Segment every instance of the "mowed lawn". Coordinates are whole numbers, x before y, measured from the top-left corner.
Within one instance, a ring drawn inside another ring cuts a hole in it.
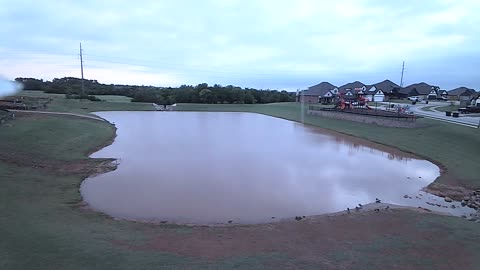
[[[177,110],[190,111],[221,111],[254,112],[300,122],[310,125],[366,139],[371,141],[390,146],[425,157],[443,164],[447,169],[447,173],[441,176],[437,181],[441,183],[450,183],[451,179],[459,180],[465,186],[471,188],[480,188],[480,130],[453,124],[422,118],[417,120],[422,127],[411,129],[382,127],[347,121],[343,121],[303,114],[301,105],[296,103],[276,103],[274,104],[257,104],[253,105],[241,104],[232,105],[186,104],[178,104]],[[307,104],[303,109],[307,110]]]
[[[91,112],[104,111],[150,111],[155,109],[151,103],[130,102],[130,98],[122,96],[116,96],[108,95],[104,96],[100,95],[98,97],[103,101],[95,101],[71,99],[66,99],[64,94],[50,94],[39,91],[23,91],[17,94],[19,96],[42,97],[52,98],[52,101],[47,106],[46,111],[63,112],[68,112],[87,115]]]
[[[436,108],[437,111],[445,112],[448,111],[456,111],[460,108],[462,107],[458,105],[446,105],[448,106],[444,106]]]
[[[0,266],[1,270],[58,269],[219,269],[438,269],[474,269],[480,262],[480,225],[458,218],[404,211],[340,216],[315,221],[307,219],[305,223],[293,221],[282,225],[236,226],[211,228],[145,224],[111,219],[101,214],[84,209],[78,204],[81,200],[79,186],[84,176],[71,173],[56,174],[32,165],[17,166],[8,158],[0,162]],[[86,160],[89,152],[109,141],[114,135],[114,128],[108,123],[74,117],[37,115],[19,115],[16,120],[8,122],[9,126],[0,126],[0,149],[4,152],[18,153],[20,157],[38,157],[47,162],[72,162]],[[250,106],[266,113],[286,109],[285,117],[295,115],[294,106],[288,104]],[[359,235],[356,231],[359,225],[364,228]],[[210,249],[221,255],[210,256]]]

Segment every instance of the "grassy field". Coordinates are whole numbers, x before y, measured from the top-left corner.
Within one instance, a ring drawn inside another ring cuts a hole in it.
[[[107,101],[92,101],[86,100],[66,99],[64,94],[49,94],[38,91],[23,91],[18,94],[19,96],[44,97],[48,97],[53,100],[47,105],[46,111],[64,112],[68,112],[82,114],[89,114],[90,112],[103,111],[145,111],[154,110],[154,109],[151,103],[147,103],[125,102],[130,98],[121,96],[99,96],[100,99],[104,99]]]
[[[132,99],[132,98],[124,96],[112,95],[100,95],[96,97],[100,99],[103,101],[109,102],[113,102],[130,103]]]
[[[448,111],[456,111],[460,108],[462,107],[458,105],[448,105],[446,106],[436,108],[437,111],[445,112]]]
[[[393,99],[388,101],[382,102],[388,104],[389,102],[396,103],[412,104],[412,101],[411,101],[407,99]]]
[[[114,136],[114,128],[107,123],[85,119],[46,115],[18,115],[16,120],[9,122],[10,126],[0,126],[0,232],[0,270],[57,269],[234,269],[452,269],[474,269],[480,262],[480,225],[458,218],[404,211],[340,216],[305,222],[292,222],[276,225],[252,226],[234,226],[225,228],[189,227],[170,225],[154,225],[115,220],[85,209],[78,204],[81,200],[79,185],[86,174],[67,171],[52,172],[46,168],[50,162],[59,168],[80,164],[87,159],[86,154],[106,143]],[[294,118],[300,116],[296,104],[273,104],[246,106],[211,106],[199,105],[183,106],[183,109],[256,111]],[[358,126],[348,123],[334,125],[329,122],[320,121],[316,124],[344,131],[354,131]],[[368,134],[373,133],[360,129],[360,133]],[[381,137],[388,133],[378,130]],[[216,250],[217,254],[211,254],[210,250]],[[308,117],[308,121],[319,121]],[[39,158],[38,163],[30,161]],[[442,126],[432,126],[438,130]],[[163,248],[163,238],[167,242]]]
[[[447,123],[423,118],[417,120],[419,124],[425,126],[414,129],[406,129],[382,127],[347,121],[341,121],[308,115],[304,115],[303,123],[351,135],[382,144],[392,146],[402,150],[420,155],[445,165],[448,171],[437,180],[441,183],[450,183],[451,179],[460,180],[463,185],[472,188],[480,188],[480,179],[478,175],[478,164],[480,164],[480,130]],[[177,109],[187,111],[228,111],[255,112],[300,122],[302,121],[301,105],[294,103],[275,103],[277,104],[233,105],[180,104],[179,103]]]
[[[431,111],[429,112],[433,111],[432,108],[437,106],[433,105],[431,106],[426,106],[421,108],[421,110],[426,111]]]

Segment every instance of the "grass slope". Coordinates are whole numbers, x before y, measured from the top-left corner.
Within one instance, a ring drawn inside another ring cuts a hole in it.
[[[480,161],[480,130],[424,118],[416,120],[425,127],[413,129],[389,128],[346,121],[342,121],[303,114],[303,123],[351,135],[394,147],[429,158],[446,166],[448,173],[437,179],[441,183],[448,183],[453,178],[460,180],[463,185],[472,188],[480,188],[480,180],[478,168]],[[302,122],[301,105],[294,103],[277,103],[273,104],[261,104],[249,105],[245,104],[231,105],[185,104],[178,104],[177,110],[190,111],[223,111],[254,112],[282,118],[294,121]]]
[[[194,234],[203,239],[207,234],[218,250],[235,250],[236,246],[228,242],[234,230],[257,230],[249,227],[215,228],[192,228],[170,225],[161,226],[114,220],[103,215],[82,209],[77,204],[81,199],[78,187],[84,176],[73,174],[52,174],[40,168],[22,167],[11,164],[9,160],[2,160],[0,166],[0,269],[67,269],[270,269],[337,269],[339,265],[344,269],[446,269],[459,265],[463,269],[471,269],[480,262],[479,225],[457,218],[406,212],[397,214],[394,226],[407,227],[414,231],[415,235],[400,232],[383,225],[384,233],[373,233],[374,237],[360,239],[356,237],[335,241],[333,245],[325,245],[322,238],[309,233],[309,223],[291,223],[294,229],[288,241],[291,251],[308,243],[318,243],[319,251],[312,249],[308,253],[297,256],[281,252],[286,244],[274,244],[259,252],[246,252],[213,259],[207,259],[190,255],[180,255],[152,249],[139,248],[153,238],[161,239],[166,234],[177,234],[175,243],[189,249],[188,239]],[[114,128],[106,123],[72,117],[30,115],[20,116],[8,126],[0,126],[0,148],[2,152],[17,152],[25,156],[38,156],[45,160],[81,161],[87,158],[86,154],[110,140],[114,133]],[[298,109],[294,104],[274,104],[247,106],[217,107],[212,109],[248,111],[254,109],[262,113],[279,114],[285,118],[299,116]],[[372,223],[367,216],[359,215],[357,221],[376,232],[377,223]],[[284,238],[285,232],[268,225],[263,229],[267,232],[274,230],[274,237],[266,241]],[[355,124],[338,122],[334,129],[355,130]],[[347,231],[354,231],[357,222],[346,222]],[[390,218],[374,215],[388,225]],[[317,124],[331,127],[335,124],[322,121]],[[451,249],[459,251],[452,253],[455,257],[449,258]],[[191,109],[199,110],[198,106],[192,105]],[[205,110],[211,107],[202,105]],[[297,241],[296,238],[308,240]],[[199,235],[193,232],[199,230]]]
[[[151,103],[146,103],[128,102],[129,98],[121,96],[97,96],[101,99],[106,101],[92,101],[86,100],[66,99],[64,94],[49,94],[38,91],[23,91],[18,94],[20,96],[43,97],[51,98],[52,100],[47,106],[46,111],[63,112],[68,112],[82,114],[89,114],[90,112],[103,111],[150,111],[154,109]]]
[[[462,107],[458,105],[447,105],[449,106],[444,106],[436,108],[437,111],[445,112],[448,111],[456,111],[460,108]]]

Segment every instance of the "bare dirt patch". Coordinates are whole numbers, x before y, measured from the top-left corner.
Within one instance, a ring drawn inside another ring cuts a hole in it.
[[[448,228],[440,227],[424,229],[418,229],[417,222],[423,215],[434,215],[423,210],[406,208],[385,210],[383,205],[380,211],[374,211],[377,207],[365,211],[308,217],[299,221],[291,220],[268,224],[245,226],[207,227],[192,227],[177,229],[165,227],[151,227],[144,232],[150,237],[145,244],[132,244],[122,241],[113,241],[112,244],[123,248],[146,251],[154,251],[192,257],[199,257],[213,262],[224,258],[240,256],[251,256],[264,253],[280,253],[310,264],[321,265],[327,269],[355,269],[355,262],[366,254],[373,257],[378,257],[378,261],[387,261],[391,258],[402,257],[414,258],[419,257],[429,257],[432,269],[448,269],[455,266],[459,269],[470,269],[472,260],[471,256],[466,249],[454,240],[448,238],[449,233]],[[389,269],[410,269],[424,269],[413,262],[403,262],[397,265],[390,265]],[[450,258],[447,262],[445,256]]]

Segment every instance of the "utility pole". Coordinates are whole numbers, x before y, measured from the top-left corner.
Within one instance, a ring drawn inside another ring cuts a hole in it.
[[[403,61],[402,68],[401,79],[400,83],[400,87],[403,87],[403,81],[404,71],[405,65],[405,61]]]
[[[83,65],[83,61],[82,46],[80,41],[80,54],[81,70],[81,97],[83,98],[85,92],[84,89],[84,82]]]

